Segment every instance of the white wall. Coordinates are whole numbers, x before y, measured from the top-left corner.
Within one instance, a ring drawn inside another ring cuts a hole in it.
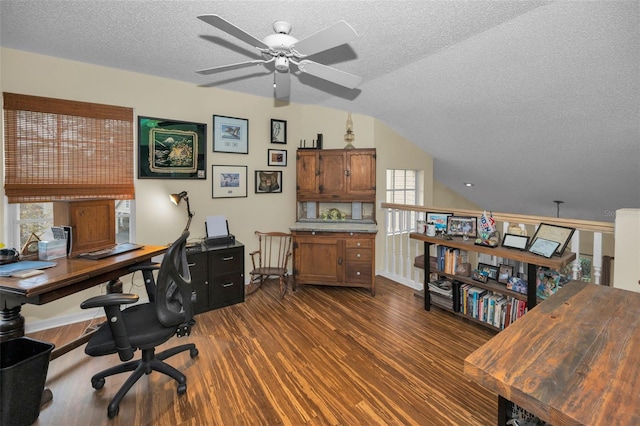
[[[192,238],[202,237],[205,233],[204,222],[207,215],[226,215],[230,230],[246,247],[246,271],[250,265],[248,253],[255,245],[254,230],[286,231],[295,222],[295,153],[300,139],[313,140],[318,132],[324,134],[324,148],[343,148],[347,112],[314,106],[298,105],[274,106],[274,100],[211,88],[202,88],[192,84],[9,49],[0,49],[0,87],[3,92],[9,92],[131,107],[137,115],[207,123],[207,180],[136,179],[136,242],[161,245],[174,241],[186,223],[185,206],[176,207],[168,201],[168,194],[188,190],[192,210],[196,213],[191,226]],[[383,124],[371,117],[353,114],[355,146],[361,148],[376,147],[378,151],[378,200],[384,200],[385,168],[419,168],[425,170],[426,203],[432,201],[432,158]],[[245,118],[249,120],[249,155],[212,153],[212,118],[214,114]],[[211,199],[211,164],[248,166],[248,198]],[[46,319],[51,327],[57,324],[51,318],[78,314],[81,301],[104,290],[95,288],[43,306],[23,306],[27,324]],[[283,170],[283,192],[279,194],[255,194],[253,172],[259,169]],[[274,145],[270,143],[270,118],[287,120],[288,145]],[[267,167],[267,153],[269,149],[288,149],[288,166],[284,168]],[[123,279],[127,291],[132,285],[131,278]],[[4,241],[4,227],[0,232],[0,242]],[[4,221],[5,212],[3,208],[0,218]]]

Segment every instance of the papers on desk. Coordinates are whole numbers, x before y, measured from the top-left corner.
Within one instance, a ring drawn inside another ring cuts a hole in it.
[[[6,277],[13,276],[13,274],[22,271],[31,270],[35,270],[44,269],[56,266],[58,264],[55,262],[41,261],[18,261],[18,262],[2,265],[0,265],[0,277]]]

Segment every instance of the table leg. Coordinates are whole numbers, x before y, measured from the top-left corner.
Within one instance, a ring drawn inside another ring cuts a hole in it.
[[[0,342],[7,341],[16,338],[24,336],[24,328],[25,322],[24,318],[20,313],[21,309],[20,305],[10,308],[5,306],[0,311]]]
[[[506,424],[508,420],[507,412],[507,408],[510,404],[508,400],[501,396],[498,396],[498,423],[497,421],[498,426],[506,426]]]

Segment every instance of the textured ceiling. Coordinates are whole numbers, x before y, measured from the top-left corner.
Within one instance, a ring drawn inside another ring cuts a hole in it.
[[[0,1],[0,46],[11,48],[263,96],[271,98],[273,78],[262,65],[203,77],[194,70],[259,58],[254,48],[195,18],[199,15],[216,13],[260,39],[272,33],[272,23],[278,19],[293,23],[291,35],[301,39],[344,19],[360,34],[354,42],[312,56],[313,60],[363,77],[363,83],[352,91],[297,72],[292,79],[290,102],[326,106],[374,116],[435,157],[435,178],[487,210],[556,216],[556,200],[563,200],[560,216],[609,221],[615,209],[640,206],[640,3],[636,1],[234,1]],[[463,187],[462,182],[474,182],[473,188]]]

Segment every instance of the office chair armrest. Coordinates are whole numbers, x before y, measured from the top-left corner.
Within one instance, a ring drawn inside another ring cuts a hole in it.
[[[103,295],[95,296],[82,302],[80,306],[82,309],[86,309],[98,307],[117,306],[124,304],[131,304],[136,302],[139,300],[139,296],[135,294],[111,293]]]
[[[129,271],[131,272],[142,271],[152,271],[157,270],[159,269],[161,264],[157,262],[150,262],[146,263],[142,263],[133,265],[129,267]]]

